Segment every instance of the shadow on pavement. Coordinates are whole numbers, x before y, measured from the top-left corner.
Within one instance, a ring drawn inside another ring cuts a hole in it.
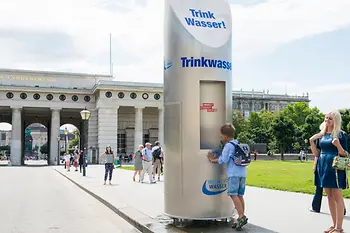
[[[231,223],[216,222],[196,221],[190,225],[186,227],[180,228],[176,228],[188,233],[223,233],[235,231],[236,230],[231,227]],[[277,233],[277,232],[248,223],[246,226],[244,226],[241,232],[258,233]]]
[[[237,231],[231,227],[231,223],[216,221],[201,221],[197,220],[188,222],[183,225],[183,227],[175,227],[173,220],[165,216],[158,216],[157,219],[159,222],[164,224],[164,229],[160,229],[159,226],[153,232],[167,232],[167,229],[173,229],[177,232],[186,233],[223,233]],[[277,233],[277,232],[248,223],[242,230],[241,232],[258,233]],[[152,224],[146,225],[152,230],[153,227]]]

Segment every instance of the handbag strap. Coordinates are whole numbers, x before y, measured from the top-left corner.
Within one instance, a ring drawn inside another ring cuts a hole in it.
[[[347,167],[345,170],[345,175],[346,185],[346,189],[350,188],[349,187],[347,173]],[[339,170],[335,169],[336,180],[337,188],[339,188],[339,182],[338,175],[338,171]]]

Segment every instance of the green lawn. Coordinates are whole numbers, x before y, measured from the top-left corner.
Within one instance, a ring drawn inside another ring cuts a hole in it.
[[[314,175],[312,169],[313,165],[312,161],[308,162],[292,161],[281,161],[275,160],[273,161],[254,161],[248,166],[247,175],[247,185],[252,186],[285,191],[305,193],[314,194],[315,188],[313,178],[314,180]],[[343,191],[343,196],[350,199],[350,189]],[[135,168],[132,166],[123,166],[120,168],[127,170],[132,170]]]
[[[247,172],[247,185],[252,186],[294,192],[299,192],[303,193],[314,194],[315,188],[313,178],[314,180],[314,175],[312,170],[313,162],[287,161],[253,161],[249,166]],[[342,192],[345,198],[350,198],[350,190],[346,190]]]
[[[134,171],[134,165],[122,165],[122,167],[116,167],[119,169],[129,170]]]

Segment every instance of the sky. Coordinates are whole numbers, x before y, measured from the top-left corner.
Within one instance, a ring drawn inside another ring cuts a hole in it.
[[[112,33],[112,47],[113,73],[116,80],[163,83],[163,52],[164,0],[64,0],[12,0],[0,2],[0,63],[2,68],[24,69],[109,74],[109,34]],[[228,0],[231,8],[233,24],[233,47],[232,51],[233,75],[233,89],[254,90],[258,91],[267,90],[271,93],[297,95],[309,93],[312,106],[316,106],[323,112],[341,108],[350,108],[350,63],[350,0],[342,0],[319,0]]]

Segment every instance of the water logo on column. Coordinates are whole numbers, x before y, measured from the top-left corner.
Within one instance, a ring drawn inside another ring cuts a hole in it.
[[[212,196],[220,194],[226,191],[227,189],[227,187],[228,179],[225,179],[221,180],[206,180],[203,184],[202,189],[202,193],[209,196]]]

